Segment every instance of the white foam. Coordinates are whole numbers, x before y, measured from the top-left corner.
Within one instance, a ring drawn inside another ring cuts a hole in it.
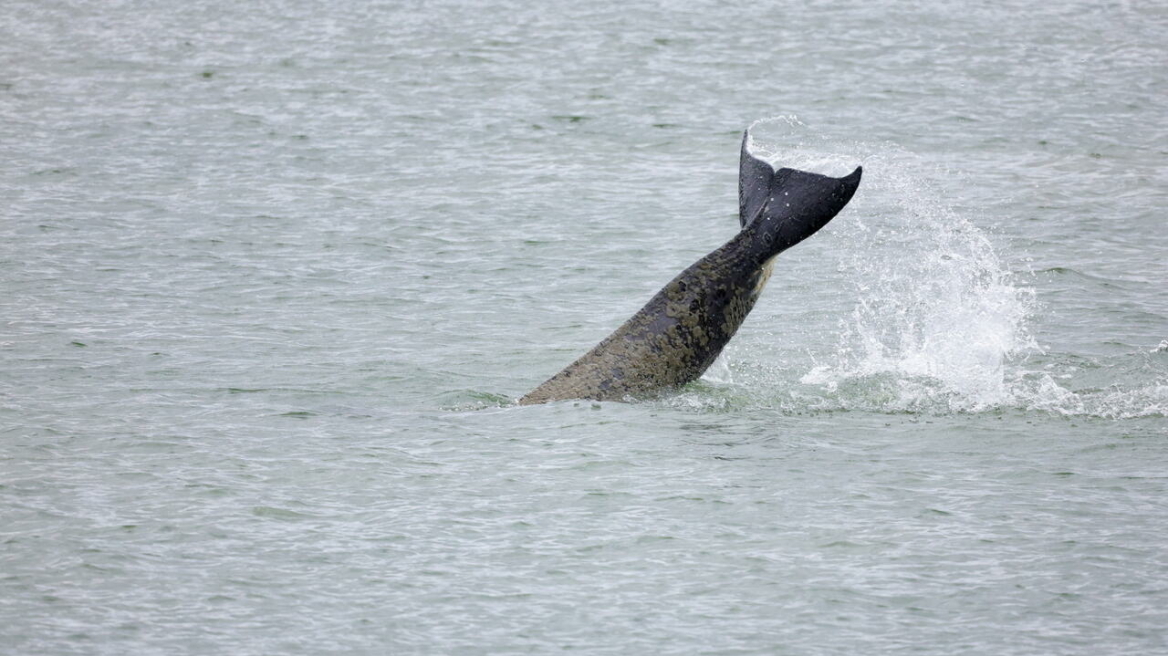
[[[715,384],[733,384],[733,377],[723,352],[714,362],[702,375],[702,379]]]

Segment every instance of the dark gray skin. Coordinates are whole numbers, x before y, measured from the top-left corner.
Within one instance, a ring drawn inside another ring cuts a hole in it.
[[[681,272],[630,319],[581,358],[519,400],[524,405],[565,399],[630,400],[682,386],[699,378],[714,361],[745,320],[770,275],[773,257],[818,231],[849,202],[859,183],[863,169],[858,168],[843,179],[785,168],[774,171],[770,165],[748,153],[749,132],[743,138],[740,165],[740,232],[731,240]]]

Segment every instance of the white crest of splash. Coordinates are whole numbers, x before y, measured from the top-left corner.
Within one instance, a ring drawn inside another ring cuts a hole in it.
[[[776,148],[766,143],[760,143],[754,139],[754,131],[757,125],[777,124],[788,129],[806,129],[805,125],[795,116],[791,115],[758,120],[751,124],[747,132],[746,149],[751,155],[768,163],[776,170],[784,167],[797,169],[832,177],[843,177],[853,172],[858,164],[855,154],[846,151],[834,152],[815,151],[798,147],[792,149],[785,147]]]

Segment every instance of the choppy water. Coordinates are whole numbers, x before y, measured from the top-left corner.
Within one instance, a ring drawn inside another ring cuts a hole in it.
[[[1153,2],[798,3],[766,9],[755,3],[393,3],[338,7],[307,3],[5,3],[0,16],[0,648],[4,654],[637,653],[684,654],[1147,654],[1168,652],[1168,123],[1168,12]],[[707,379],[661,400],[631,404],[568,402],[520,408],[513,401],[605,336],[678,271],[734,234],[739,131],[758,120],[755,147],[787,165],[827,168],[862,162],[866,177],[850,207],[814,238],[783,255],[759,305]]]

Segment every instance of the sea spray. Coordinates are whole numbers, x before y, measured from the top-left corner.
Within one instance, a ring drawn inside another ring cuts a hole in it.
[[[1038,348],[1026,326],[1036,306],[1033,290],[1021,284],[1001,261],[985,231],[954,210],[928,182],[933,172],[917,157],[893,144],[847,141],[815,133],[792,116],[757,123],[751,150],[775,164],[831,174],[861,161],[866,169],[863,203],[836,227],[845,245],[839,257],[840,273],[855,299],[852,311],[839,319],[834,351],[811,355],[815,362],[799,381],[822,390],[824,405],[902,411],[974,411],[1013,403],[1009,369],[1015,359]],[[777,125],[780,135],[770,137]]]

